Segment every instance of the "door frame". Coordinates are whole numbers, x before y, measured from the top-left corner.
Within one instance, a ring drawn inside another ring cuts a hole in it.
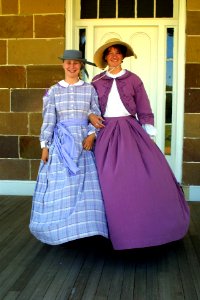
[[[174,0],[174,14],[178,18],[168,19],[167,22],[168,26],[173,26],[175,29],[177,43],[175,46],[177,49],[176,65],[175,67],[176,71],[174,76],[175,80],[175,88],[176,86],[175,94],[176,104],[173,108],[175,111],[174,115],[177,117],[173,121],[173,133],[175,137],[172,142],[172,145],[174,153],[169,157],[165,156],[169,162],[178,181],[182,182],[183,143],[183,138],[184,106],[185,75],[185,48],[186,37],[185,33],[186,19],[186,0],[178,1],[180,0]],[[90,46],[86,51],[86,56],[88,60],[92,60],[95,49],[93,44],[94,30],[94,20],[78,20],[77,17],[76,12],[80,12],[80,0],[66,0],[66,48],[78,48],[79,43],[78,38],[78,30],[83,27],[87,29],[88,34],[87,37],[87,41]],[[166,20],[162,18],[160,19],[131,19],[131,22],[136,26],[153,26],[153,25],[161,27],[166,26]],[[128,22],[123,19],[117,19],[117,26],[125,26]],[[113,19],[106,19],[105,26],[113,26]],[[95,19],[95,26],[102,26],[102,19]],[[164,141],[161,139],[156,140],[159,147],[162,149]],[[157,127],[162,128],[163,124],[157,122]],[[159,39],[158,43],[162,45],[164,41]],[[92,67],[88,67],[88,72],[92,71]],[[163,92],[163,88],[161,92]]]

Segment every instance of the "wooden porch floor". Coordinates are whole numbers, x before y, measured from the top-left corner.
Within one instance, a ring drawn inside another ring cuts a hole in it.
[[[31,197],[13,196],[0,196],[0,299],[12,300],[17,299],[33,300],[46,299],[71,299],[100,300],[107,299],[116,300],[120,299],[125,300],[133,299],[138,300],[173,300],[186,299],[191,300],[200,299],[200,202],[190,202],[191,214],[191,222],[189,231],[186,237],[180,241],[157,247],[124,251],[113,251],[109,241],[100,237],[79,240],[58,246],[50,246],[42,244],[31,235],[28,228],[31,205]]]

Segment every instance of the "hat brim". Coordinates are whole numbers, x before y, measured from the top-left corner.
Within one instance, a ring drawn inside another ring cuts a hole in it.
[[[88,65],[96,66],[96,64],[92,62],[88,61],[85,59],[70,57],[58,57],[59,59],[64,61],[65,60],[75,60],[80,61],[85,64],[90,64]]]
[[[107,62],[103,60],[103,54],[106,49],[114,45],[121,45],[126,47],[127,49],[126,56],[124,57],[136,56],[133,50],[130,45],[117,39],[106,43],[97,49],[94,55],[94,61],[97,67],[103,69],[107,66]]]

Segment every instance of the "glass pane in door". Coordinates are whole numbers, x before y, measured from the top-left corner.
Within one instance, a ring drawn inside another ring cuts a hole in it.
[[[172,18],[173,16],[173,0],[169,0],[165,1],[161,0],[156,0],[156,17],[159,18],[165,17]]]
[[[166,59],[166,88],[165,95],[166,93],[165,112],[165,154],[167,155],[171,155],[171,151],[172,131],[172,124],[173,104],[173,75],[174,57],[173,53],[174,47],[174,29],[172,28],[167,28],[167,33],[166,31],[167,36],[167,40]]]
[[[100,0],[99,5],[99,18],[116,18],[116,0]]]
[[[122,0],[118,0],[118,18],[134,18],[135,16],[135,1],[133,0],[125,0],[127,1]]]
[[[153,18],[154,16],[154,0],[137,0],[137,18]]]
[[[97,18],[97,0],[81,0],[81,12],[80,10],[81,19],[86,19]]]

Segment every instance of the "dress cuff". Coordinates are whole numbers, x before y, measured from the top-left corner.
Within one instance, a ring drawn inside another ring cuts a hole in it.
[[[43,141],[42,142],[41,140],[40,145],[42,149],[45,148],[49,148],[47,144],[47,142]]]
[[[152,137],[156,136],[157,134],[157,130],[153,125],[149,124],[143,124],[142,126],[143,128],[147,133],[149,135]]]

